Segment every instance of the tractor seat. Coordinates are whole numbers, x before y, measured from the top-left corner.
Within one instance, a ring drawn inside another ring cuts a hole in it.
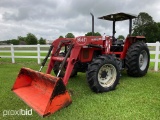
[[[112,43],[112,45],[110,49],[111,52],[122,52],[123,50],[123,44],[124,44],[123,40],[119,40],[115,39]]]
[[[116,40],[114,41],[113,41],[112,45],[116,45],[120,46],[124,44],[123,40]]]

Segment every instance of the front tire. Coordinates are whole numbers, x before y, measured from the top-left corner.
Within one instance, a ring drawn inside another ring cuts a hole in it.
[[[148,47],[147,47],[146,43],[142,42],[143,41],[139,41],[131,45],[127,52],[126,57],[126,63],[127,73],[129,76],[138,77],[144,76],[147,73],[148,69],[150,60],[150,56]]]
[[[99,93],[103,92],[107,92],[115,89],[115,88],[119,82],[120,77],[120,73],[119,68],[117,64],[116,60],[113,56],[109,55],[105,56],[105,55],[101,56],[100,56],[94,59],[90,65],[88,66],[87,75],[87,81],[91,90],[94,92]]]

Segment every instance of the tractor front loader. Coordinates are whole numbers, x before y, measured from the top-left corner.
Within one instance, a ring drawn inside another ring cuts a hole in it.
[[[86,72],[87,82],[89,86],[92,91],[98,93],[107,92],[115,89],[119,81],[121,74],[122,70],[126,69],[128,76],[139,77],[144,76],[148,70],[150,57],[148,48],[146,44],[146,40],[144,36],[131,36],[132,24],[132,19],[136,18],[136,16],[124,13],[117,13],[99,17],[99,19],[108,20],[113,22],[113,34],[110,36],[81,36],[74,38],[61,38],[54,40],[52,44],[46,57],[42,63],[42,65],[39,71],[35,71],[28,68],[22,68],[13,86],[12,91],[16,94],[25,102],[30,106],[42,116],[46,116],[51,114],[69,105],[72,101],[68,92],[66,89],[66,86],[70,77],[76,76],[78,72]],[[115,37],[115,23],[118,21],[122,21],[125,20],[129,20],[129,34],[125,40],[117,40]],[[40,72],[47,60],[50,55],[50,59],[46,73],[46,74]],[[50,75],[51,71],[53,71],[57,77]],[[92,22],[92,28],[94,27],[93,20]],[[92,29],[92,34],[94,33],[94,29]],[[93,19],[93,14],[91,14]]]

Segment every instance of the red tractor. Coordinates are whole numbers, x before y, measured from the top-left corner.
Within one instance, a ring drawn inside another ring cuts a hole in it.
[[[131,36],[132,24],[132,19],[136,18],[136,16],[124,13],[115,13],[117,14],[112,14],[99,17],[99,19],[113,21],[113,36],[81,36],[74,38],[61,38],[54,40],[47,55],[42,64],[41,70],[50,54],[51,52],[50,61],[47,70],[47,76],[53,70],[57,77],[52,78],[56,81],[54,88],[51,89],[51,91],[54,91],[51,96],[52,99],[65,91],[65,89],[61,90],[63,88],[67,85],[69,78],[77,75],[77,72],[86,72],[87,80],[89,86],[92,91],[97,93],[106,92],[114,90],[118,83],[121,75],[121,70],[126,69],[128,76],[139,77],[144,76],[147,72],[149,67],[150,57],[149,50],[147,46],[145,36]],[[124,20],[129,20],[129,34],[125,40],[119,40],[115,38],[115,23],[119,21],[123,21]],[[43,86],[47,84],[50,86],[51,83],[46,83],[46,74],[41,76],[41,79],[45,76],[45,80],[39,80],[39,75],[35,75],[42,73],[36,72],[30,81],[33,82],[35,76],[37,81],[33,84],[31,83],[32,86],[38,86],[39,84],[38,90],[40,87],[44,91]],[[21,72],[18,76],[23,76],[21,80],[16,84],[24,82],[24,78],[28,79],[28,76],[31,76],[29,71],[27,68],[27,72]],[[94,33],[94,17],[91,13],[92,17],[92,33]],[[56,83],[59,79],[63,81],[63,82]],[[37,102],[31,98],[31,101]],[[29,106],[33,107],[34,103]],[[25,78],[23,74],[27,74]],[[50,77],[48,81],[52,81]],[[60,83],[64,83],[64,85],[60,85]],[[21,94],[20,97],[25,96]],[[66,105],[65,102],[62,107]],[[45,115],[50,113],[43,113]],[[30,103],[26,100],[23,101]],[[54,96],[53,93],[57,93]],[[48,89],[46,85],[45,88]],[[30,95],[28,94],[27,98]],[[70,101],[67,103],[71,103]],[[49,112],[52,113],[53,111]]]
[[[62,77],[65,84],[65,86],[68,82],[69,78],[74,76],[77,75],[77,72],[86,72],[87,76],[87,81],[92,91],[97,92],[106,92],[114,89],[118,83],[120,78],[120,71],[126,68],[128,75],[136,77],[144,76],[147,72],[149,65],[150,57],[148,48],[146,44],[146,40],[144,36],[131,36],[132,23],[132,19],[137,17],[132,15],[124,13],[118,13],[116,14],[112,14],[100,17],[99,19],[113,21],[113,36],[105,36],[105,39],[101,36],[83,36],[77,37],[73,39],[67,38],[60,38],[56,40],[51,44],[54,46],[51,57],[47,72],[49,74],[53,68],[55,74],[59,77]],[[125,41],[115,39],[115,23],[118,21],[122,21],[125,20],[129,20],[129,34]]]

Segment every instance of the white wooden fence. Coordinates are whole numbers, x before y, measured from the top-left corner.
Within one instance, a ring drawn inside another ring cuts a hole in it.
[[[41,56],[40,53],[46,53],[49,51],[43,51],[42,52],[41,47],[47,47],[49,50],[49,46],[51,45],[39,45],[41,44],[33,45],[16,45],[10,44],[12,45],[0,45],[0,48],[5,48],[10,48],[10,50],[2,50],[0,49],[0,52],[0,53],[9,52],[11,53],[11,56],[2,56],[0,55],[1,58],[10,58],[12,59],[12,63],[15,63],[15,58],[36,58],[38,62],[39,65],[41,62],[41,58],[45,58],[45,56]],[[148,46],[154,46],[155,48],[155,50],[154,51],[150,50],[150,54],[155,54],[155,58],[154,59],[150,59],[150,62],[155,62],[154,69],[156,71],[158,71],[158,64],[160,61],[159,57],[160,53],[160,42],[155,42],[157,43],[147,43]],[[20,53],[37,53],[37,56],[15,56],[15,52]],[[25,47],[29,48],[30,47],[34,47],[38,49],[35,51],[32,50],[28,51],[29,50],[25,51],[27,50],[23,51],[25,50],[21,51],[23,50],[19,51],[14,49],[19,47],[20,48],[25,48]]]
[[[15,58],[36,58],[38,62],[39,65],[41,62],[41,58],[45,58],[45,56],[41,56],[40,54],[42,53],[46,53],[49,51],[43,51],[42,52],[41,47],[47,47],[49,50],[50,45],[39,45],[41,44],[33,45],[16,45],[10,44],[12,45],[0,45],[0,48],[10,48],[10,50],[0,50],[0,54],[1,52],[5,53],[9,53],[10,51],[11,55],[12,56],[2,56],[0,55],[1,58],[10,58],[12,59],[12,63],[15,63]],[[37,56],[15,56],[15,53],[37,53]],[[38,50],[22,50],[18,51],[20,50],[15,50],[15,48],[35,48]]]
[[[150,54],[155,54],[155,59],[150,59],[150,62],[155,62],[154,69],[156,71],[158,71],[158,64],[160,61],[159,57],[160,53],[160,42],[157,41],[156,43],[147,43],[148,46],[155,46],[155,51],[150,51]]]

